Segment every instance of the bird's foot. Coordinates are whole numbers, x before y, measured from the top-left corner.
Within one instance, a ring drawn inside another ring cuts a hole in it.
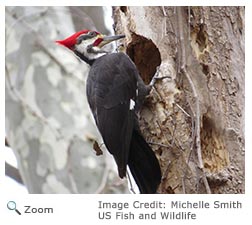
[[[158,80],[168,79],[171,80],[172,79],[171,76],[163,76],[161,77],[159,76],[160,72],[160,66],[157,66],[156,72],[152,78],[152,79],[149,84],[150,87],[153,87]]]

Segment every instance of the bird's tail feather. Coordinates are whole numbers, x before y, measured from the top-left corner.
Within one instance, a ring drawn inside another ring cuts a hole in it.
[[[133,133],[130,148],[129,158],[128,163],[131,173],[134,178],[139,189],[141,194],[149,194],[156,193],[157,188],[161,181],[161,172],[160,168],[159,163],[154,153],[148,144],[141,135],[138,131],[134,130]]]

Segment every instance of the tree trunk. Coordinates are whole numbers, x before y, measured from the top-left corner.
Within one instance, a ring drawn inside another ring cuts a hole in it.
[[[127,7],[113,7],[113,13],[116,33],[122,33],[126,34],[125,50],[135,63],[145,82],[149,82],[156,71],[161,79],[157,81],[140,114],[142,132],[159,159],[163,175],[161,184],[159,188],[160,193],[245,193],[244,170],[244,66],[245,61],[244,48],[244,7]]]
[[[18,162],[18,167],[24,183],[30,193],[123,193],[127,192],[127,183],[118,179],[116,170],[112,168],[111,158],[105,151],[103,156],[97,157],[93,148],[94,139],[101,143],[102,142],[92,118],[86,98],[85,83],[87,72],[87,66],[81,62],[71,53],[65,49],[55,44],[55,40],[62,39],[75,32],[75,26],[96,29],[92,19],[84,13],[83,8],[75,7],[6,7],[6,100],[6,134],[8,142],[15,154]],[[97,7],[91,11],[96,11],[93,16],[102,15],[103,7]],[[11,172],[6,165],[6,173]]]

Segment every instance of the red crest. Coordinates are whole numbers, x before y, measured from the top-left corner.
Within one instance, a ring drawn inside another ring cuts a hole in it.
[[[75,33],[67,38],[63,40],[59,40],[55,41],[57,43],[66,47],[70,49],[72,49],[75,44],[76,44],[77,40],[77,39],[80,35],[88,33],[91,30],[81,30],[83,31],[79,31]],[[97,33],[98,35],[98,32]]]

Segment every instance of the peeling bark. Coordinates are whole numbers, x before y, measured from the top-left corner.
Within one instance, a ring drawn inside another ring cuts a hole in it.
[[[164,79],[157,82],[141,112],[141,129],[146,139],[151,145],[159,160],[163,175],[162,183],[159,188],[160,193],[245,193],[244,170],[244,66],[245,61],[244,50],[244,7],[127,7],[113,7],[113,13],[116,33],[126,33],[125,47],[128,54],[136,64],[143,79],[148,82],[155,73],[159,65],[159,77],[167,76],[171,79]]]

